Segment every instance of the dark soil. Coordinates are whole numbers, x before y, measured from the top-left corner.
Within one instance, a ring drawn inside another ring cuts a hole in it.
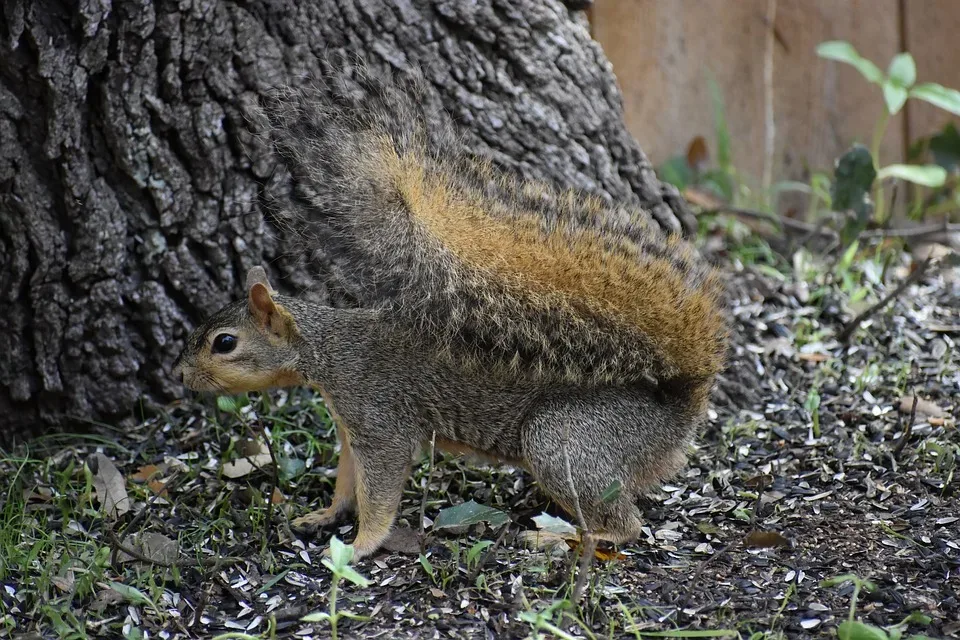
[[[711,419],[686,470],[644,501],[648,527],[642,540],[618,550],[601,549],[583,607],[549,607],[572,590],[570,543],[545,550],[529,545],[534,517],[545,511],[560,516],[524,473],[445,458],[418,468],[407,488],[395,548],[354,566],[372,582],[365,589],[342,581],[337,606],[369,620],[340,619],[342,637],[530,637],[539,619],[544,636],[636,637],[645,630],[735,630],[742,637],[829,637],[850,612],[853,582],[821,587],[822,580],[848,573],[870,580],[876,588],[860,592],[854,615],[865,623],[888,627],[914,615],[905,632],[945,638],[960,636],[960,503],[958,495],[960,369],[955,349],[960,330],[960,286],[951,273],[934,273],[865,323],[846,348],[833,338],[855,312],[842,285],[806,284],[751,267],[732,268],[733,351],[729,369],[717,387]],[[168,638],[205,637],[232,630],[267,637],[272,618],[281,637],[330,637],[329,622],[300,622],[304,614],[329,610],[330,570],[321,564],[323,546],[331,533],[352,540],[352,522],[302,540],[288,528],[289,519],[330,500],[335,459],[332,430],[314,396],[300,392],[255,402],[234,416],[208,405],[181,406],[106,441],[64,438],[26,458],[19,452],[2,461],[2,473],[12,479],[5,506],[3,584],[0,635],[37,631],[51,638],[77,626],[90,636],[119,637],[124,625]],[[95,450],[112,459],[126,479],[132,508],[115,520],[102,516],[79,465]],[[270,432],[280,472],[254,470],[231,480],[222,475],[219,464],[235,456],[246,428]],[[501,531],[480,524],[434,534],[429,526],[441,509],[471,499],[507,512],[513,520]],[[162,559],[153,565],[117,553],[117,544],[134,549],[147,531],[164,536],[140,554]],[[421,562],[416,534],[427,477],[425,559]],[[886,287],[871,287],[866,302],[876,300],[906,274],[895,267]],[[478,540],[496,540],[494,552],[467,553]],[[146,465],[156,465],[156,479],[141,478]],[[135,586],[149,603],[119,585]],[[913,418],[909,394],[920,398]],[[812,390],[819,394],[819,408],[809,401]],[[866,266],[856,280],[870,282]],[[175,545],[156,552],[166,538]]]

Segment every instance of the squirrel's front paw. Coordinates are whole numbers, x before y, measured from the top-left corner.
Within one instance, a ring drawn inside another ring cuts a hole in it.
[[[291,521],[291,527],[296,530],[309,533],[313,533],[318,529],[336,522],[339,518],[342,510],[331,507],[308,513]]]

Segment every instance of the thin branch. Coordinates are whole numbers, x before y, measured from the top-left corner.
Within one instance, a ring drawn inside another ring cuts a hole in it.
[[[947,218],[945,217],[942,222],[932,223],[912,227],[897,229],[881,229],[865,231],[859,234],[860,238],[868,239],[879,238],[888,238],[892,237],[901,238],[919,238],[936,235],[940,233],[960,233],[960,223],[949,223]]]
[[[834,230],[822,228],[822,225],[813,224],[785,216],[781,216],[745,208],[726,205],[702,211],[701,215],[728,213],[747,218],[755,219],[773,224],[782,229],[788,229],[805,233],[834,239],[838,238],[838,234]]]
[[[271,468],[271,485],[267,497],[267,507],[264,542],[264,549],[271,540],[273,533],[273,502],[274,492],[277,491],[280,484],[279,473],[279,465],[272,444],[272,440],[268,435],[261,419],[258,413],[257,422],[257,427],[255,430],[252,424],[247,424],[248,431],[253,435],[257,435],[258,432],[267,447],[272,463]]]
[[[578,572],[573,594],[573,602],[579,602],[586,587],[587,576],[591,568],[597,544],[596,538],[588,531],[581,507],[579,496],[572,474],[569,452],[570,421],[565,419],[562,443],[561,442],[567,484],[572,496],[576,514],[581,532],[582,544]]]
[[[583,536],[580,559],[578,569],[578,573],[573,592],[573,601],[577,604],[581,599],[586,589],[589,574],[590,574],[595,555],[598,542],[598,538],[592,534],[585,532]]]
[[[837,337],[840,342],[847,342],[854,332],[864,321],[887,305],[891,301],[904,292],[909,286],[923,277],[933,259],[932,255],[923,261],[917,268],[892,291],[875,304],[870,307],[858,315],[846,325],[842,328]]]
[[[916,390],[914,390],[912,406],[908,422],[894,451],[894,459],[898,461],[912,433],[912,429],[915,422],[919,397],[917,394]]]
[[[113,550],[125,553],[134,559],[143,562],[166,568],[179,567],[190,567],[194,568],[209,567],[219,568],[224,566],[242,562],[246,559],[241,557],[219,556],[220,557],[202,558],[197,560],[184,558],[180,558],[170,562],[157,559],[148,556],[137,550],[123,544],[113,531],[106,531]]]
[[[719,207],[703,210],[700,215],[708,215],[726,213],[770,223],[781,228],[802,232],[808,234],[803,240],[804,242],[815,236],[826,237],[832,239],[840,238],[835,230],[824,228],[824,221],[814,224],[788,217],[746,208],[725,205]],[[876,229],[863,231],[857,235],[858,239],[899,238],[910,238],[915,239],[933,236],[943,233],[960,233],[960,223],[949,223],[946,216],[942,222],[931,223],[914,227],[894,229]]]
[[[425,550],[426,540],[424,523],[426,508],[429,491],[433,476],[435,463],[435,449],[436,431],[432,432],[430,451],[430,459],[427,478],[423,491],[420,508],[419,521],[419,533],[420,551],[422,555]]]
[[[719,557],[732,551],[739,547],[743,541],[743,536],[729,543],[719,550],[702,561],[688,584],[688,593],[692,593],[704,571],[710,564]]]
[[[474,584],[481,570],[493,556],[496,551],[503,542],[510,528],[510,523],[509,521],[503,525],[500,533],[491,546],[486,551],[468,575],[466,581],[468,585]]]

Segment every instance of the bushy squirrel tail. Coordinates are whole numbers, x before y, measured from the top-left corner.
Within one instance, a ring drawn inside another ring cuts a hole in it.
[[[273,146],[295,181],[298,207],[289,220],[308,249],[319,247],[336,258],[344,283],[360,283],[350,291],[365,305],[387,307],[396,323],[435,340],[439,349],[464,364],[577,384],[626,384],[650,379],[680,384],[708,381],[722,368],[726,348],[724,320],[718,304],[722,286],[716,273],[698,260],[691,246],[678,237],[664,235],[643,212],[604,206],[601,201],[510,177],[466,153],[450,120],[420,77],[402,81],[361,66],[346,65],[306,88],[280,90],[263,104],[261,115]]]

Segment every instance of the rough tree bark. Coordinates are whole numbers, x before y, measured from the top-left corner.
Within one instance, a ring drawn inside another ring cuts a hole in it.
[[[144,0],[3,0],[0,4],[0,329],[0,439],[24,436],[70,420],[121,421],[145,404],[172,400],[184,392],[168,373],[186,331],[199,319],[238,294],[247,267],[269,262],[286,289],[326,296],[324,273],[305,273],[285,247],[283,234],[265,214],[267,203],[283,204],[286,189],[272,177],[273,160],[253,155],[241,105],[274,87],[316,72],[318,55],[343,50],[402,71],[419,66],[464,131],[471,150],[523,174],[644,205],[665,227],[689,229],[690,218],[676,192],[658,183],[646,158],[624,127],[620,97],[608,62],[590,37],[584,16],[554,0]]]

